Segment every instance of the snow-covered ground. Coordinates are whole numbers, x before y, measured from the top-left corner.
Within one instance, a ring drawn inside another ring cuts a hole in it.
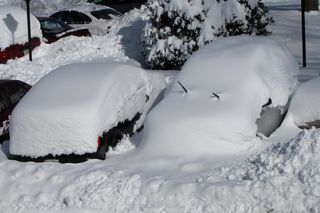
[[[289,109],[289,113],[280,129],[270,139],[262,140],[260,146],[248,151],[247,155],[235,156],[224,159],[205,158],[187,161],[183,158],[155,157],[141,155],[135,148],[144,136],[144,132],[129,139],[125,138],[116,149],[109,152],[106,161],[92,160],[79,164],[59,164],[54,162],[38,163],[29,162],[25,163],[7,160],[8,142],[3,144],[0,151],[0,212],[133,212],[319,212],[320,206],[320,148],[320,130],[315,129],[300,131],[294,124],[294,112]],[[0,65],[0,77],[18,79],[34,84],[47,73],[60,66],[76,62],[83,62],[95,59],[110,58],[120,61],[136,60],[141,62],[139,38],[139,30],[143,27],[144,21],[140,19],[141,11],[135,10],[116,22],[110,33],[104,36],[94,36],[90,38],[67,37],[49,45],[44,43],[34,51],[34,62],[29,62],[26,57]],[[286,1],[266,2],[275,21],[272,38],[288,46],[301,65],[301,41],[299,1]],[[319,75],[320,69],[320,12],[306,13],[307,27],[307,68],[301,68],[298,78],[303,82]],[[320,89],[316,83],[304,87],[310,89]],[[171,78],[173,72],[164,73]]]

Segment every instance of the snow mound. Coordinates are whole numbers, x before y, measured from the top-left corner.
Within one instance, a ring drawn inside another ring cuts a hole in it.
[[[253,199],[256,204],[263,200],[263,205],[275,210],[277,212],[316,212],[315,210],[320,208],[319,204],[320,188],[320,140],[320,130],[316,129],[303,131],[287,143],[277,143],[261,153],[252,157],[244,163],[230,168],[224,168],[220,170],[220,174],[224,174],[229,181],[246,182],[247,186],[247,192],[248,198]]]
[[[0,6],[0,30],[1,34],[0,45],[0,49],[3,49],[13,44],[23,44],[28,42],[27,17],[27,12],[21,8],[10,6]],[[42,38],[42,34],[39,21],[32,15],[30,15],[31,29],[31,37],[35,37]]]
[[[164,80],[161,75],[152,75],[140,68],[129,63],[116,62],[109,60],[67,65],[49,73],[36,84],[31,89],[15,108],[10,119],[10,154],[21,155],[35,157],[44,156],[48,154],[54,155],[75,153],[80,154],[96,152],[97,148],[97,138],[102,135],[103,131],[107,131],[113,127],[117,126],[118,122],[123,122],[127,119],[130,120],[138,113],[142,114],[140,119],[137,124],[136,129],[141,126],[146,113],[157,96],[164,86]],[[152,79],[156,77],[158,84],[152,84],[148,82]],[[145,103],[147,94],[149,97],[149,102]]]
[[[270,107],[278,107],[283,110],[287,104],[289,98],[295,90],[297,83],[296,75],[299,69],[295,60],[291,54],[270,38],[241,36],[220,39],[198,51],[188,60],[172,85],[163,101],[152,110],[146,122],[146,136],[140,148],[147,154],[154,155],[203,156],[232,154],[245,152],[256,144],[257,122],[263,106],[271,100]],[[182,88],[186,88],[187,92]]]
[[[292,114],[295,124],[299,126],[308,126],[307,122],[308,123],[314,123],[320,120],[320,77],[317,77],[300,85],[296,92],[295,93],[290,104],[290,106],[289,113]],[[319,121],[318,124],[319,126]]]

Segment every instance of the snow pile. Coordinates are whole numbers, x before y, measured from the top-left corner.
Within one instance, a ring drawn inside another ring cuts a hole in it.
[[[290,104],[290,106],[289,113],[292,114],[295,123],[299,126],[308,126],[307,123],[311,123],[316,124],[315,122],[320,120],[320,77],[317,77],[300,85],[296,92],[295,93]]]
[[[314,130],[303,131],[293,139],[286,143],[278,143],[259,154],[250,158],[246,163],[235,166],[232,168],[227,168],[221,169],[221,173],[225,175],[229,181],[246,182],[247,194],[247,198],[254,200],[251,208],[259,203],[261,208],[267,207],[277,212],[315,212],[320,208],[319,203],[320,187],[319,189],[320,179],[319,180],[320,172],[320,130]]]
[[[0,30],[1,34],[0,45],[0,49],[3,49],[13,44],[23,44],[28,41],[27,18],[27,12],[20,8],[11,6],[0,6]],[[42,39],[42,34],[39,21],[32,15],[30,16],[31,28],[31,37],[37,37]]]
[[[151,75],[142,69],[129,63],[124,63],[109,61],[99,61],[101,62],[80,63],[65,66],[51,72],[42,79],[36,84],[32,88],[19,103],[12,113],[10,121],[10,154],[23,155],[35,157],[51,154],[56,155],[73,153],[78,154],[91,153],[97,151],[97,139],[105,131],[117,126],[118,122],[123,122],[127,119],[130,120],[138,113],[142,113],[141,119],[137,124],[136,129],[141,126],[145,116],[145,114],[164,86],[164,78],[160,75]],[[150,84],[151,78],[157,78],[158,84]],[[147,94],[150,100],[145,104]]]
[[[259,117],[263,106],[271,99],[270,107],[277,107],[283,110],[297,85],[296,75],[299,69],[295,60],[289,52],[271,39],[263,37],[240,36],[221,39],[205,47],[194,54],[186,63],[169,90],[163,101],[150,112],[146,122],[146,133],[140,148],[147,155],[165,156],[169,155],[189,157],[199,157],[203,156],[232,154],[245,152],[257,142],[256,134],[257,130],[256,122]]]

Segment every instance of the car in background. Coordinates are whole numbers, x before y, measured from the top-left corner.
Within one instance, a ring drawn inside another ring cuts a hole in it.
[[[92,3],[83,4],[74,6],[69,8],[64,8],[64,9],[50,15],[50,16],[59,20],[65,23],[69,24],[75,28],[85,28],[89,29],[90,33],[94,35],[102,36],[107,34],[114,21],[119,18],[122,14],[111,8],[106,6],[98,5]]]
[[[39,22],[40,21],[42,33],[45,41],[47,43],[51,43],[56,41],[61,38],[73,35],[73,36],[77,36],[79,37],[84,36],[88,37],[92,35],[91,34],[88,29],[76,29],[69,25],[63,22],[51,17],[38,17]]]
[[[5,140],[9,139],[9,117],[14,108],[21,99],[27,92],[31,87],[30,85],[21,81],[15,80],[0,80],[0,143],[1,143]]]
[[[10,150],[11,158],[21,161],[44,161],[50,159],[56,159],[62,162],[80,162],[92,158],[105,159],[107,150],[115,146],[124,135],[131,135],[141,129],[147,113],[165,86],[165,80],[162,74],[149,72],[127,62],[116,62],[107,60],[66,65],[51,72],[38,81],[16,107],[13,112],[10,121]]]
[[[0,27],[1,31],[0,48],[0,63],[7,63],[8,60],[22,57],[28,53],[29,49],[27,27],[26,11],[18,7],[8,6],[0,6]],[[31,27],[31,35],[32,33],[31,42],[31,51],[41,44],[42,35],[39,22],[31,13],[30,17]]]
[[[76,10],[76,8],[73,9],[60,11],[55,13],[50,16],[51,17],[55,18],[65,23],[74,25],[79,24],[89,24],[93,22],[93,21],[104,20],[110,20],[114,18],[114,17],[118,17],[122,16],[122,14],[111,8],[106,8],[94,10],[87,10],[89,11],[83,10]]]
[[[122,13],[125,13],[135,8],[140,8],[142,4],[146,4],[147,0],[109,0],[88,0],[88,2],[103,5],[108,6],[113,8]]]

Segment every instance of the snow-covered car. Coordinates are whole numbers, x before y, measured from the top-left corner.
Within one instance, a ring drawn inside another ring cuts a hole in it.
[[[247,152],[253,147],[260,137],[269,136],[281,123],[287,109],[288,101],[297,86],[297,80],[295,76],[299,70],[298,64],[292,55],[279,44],[269,38],[242,36],[219,39],[201,49],[189,58],[168,91],[165,97],[149,114],[145,122],[145,129],[144,138],[140,145],[140,149],[153,156],[160,155],[180,155],[198,157],[211,155],[218,156],[228,154],[232,155]]]
[[[84,28],[80,29],[75,29],[69,25],[54,18],[50,17],[38,17],[39,22],[40,20],[41,28],[44,39],[45,42],[50,43],[54,42],[60,39],[61,38],[73,35],[74,36],[79,36],[77,37],[86,36],[86,37],[91,36],[91,35],[88,29]]]
[[[28,160],[41,161],[54,158],[62,162],[77,162],[92,158],[104,159],[109,146],[114,147],[124,134],[130,135],[139,130],[142,126],[147,112],[165,85],[164,77],[160,74],[151,73],[129,63],[106,61],[90,62],[67,65],[51,72],[38,81],[16,107],[13,112],[10,121],[10,153],[13,159],[24,161]]]
[[[12,111],[17,104],[21,99],[27,92],[31,87],[30,85],[24,82],[17,80],[2,79],[1,81],[0,79],[0,143],[1,143],[5,140],[9,139],[9,117]]]
[[[28,41],[27,19],[26,16],[27,12],[21,8],[10,6],[1,6],[0,9],[0,63],[6,63],[10,59],[18,58],[23,56],[28,53],[29,48]],[[40,45],[42,37],[39,21],[31,14],[30,16],[31,28],[31,49],[33,49]]]
[[[63,22],[71,25],[77,28],[82,27],[88,28],[92,34],[99,35],[101,29],[105,28],[106,31],[110,25],[110,20],[122,16],[122,14],[115,10],[109,7],[100,5],[96,5],[92,3],[91,4],[87,3],[89,4],[84,4],[70,8],[66,8],[50,15],[50,16],[59,20]]]
[[[290,116],[296,125],[301,128],[308,129],[313,127],[320,128],[320,77],[317,77],[301,84],[296,91],[292,98],[288,112],[288,116]]]

